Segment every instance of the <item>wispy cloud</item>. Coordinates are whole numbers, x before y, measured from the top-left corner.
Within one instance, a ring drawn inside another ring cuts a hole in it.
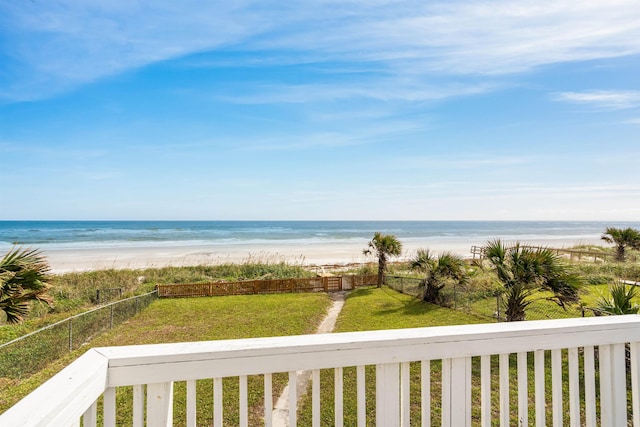
[[[550,4],[533,1],[514,2],[500,0],[485,2],[442,2],[438,3],[414,2],[386,2],[376,8],[358,9],[352,2],[336,10],[344,12],[342,17],[330,12],[331,21],[327,27],[310,22],[292,38],[287,33],[263,38],[258,47],[304,52],[307,47],[327,57],[383,63],[387,67],[420,74],[426,71],[460,74],[501,74],[526,71],[538,66],[580,60],[586,60],[629,55],[640,52],[640,12],[634,0],[616,0],[605,3],[597,0],[585,1],[572,0]],[[348,21],[339,18],[351,15]]]
[[[222,46],[242,39],[263,30],[266,23],[253,14],[241,13],[242,6],[231,2],[202,2],[187,0],[179,4],[169,1],[110,1],[88,2],[73,0],[64,0],[56,2],[0,2],[0,26],[13,43],[7,43],[7,56],[15,59],[15,70],[19,77],[3,88],[1,96],[28,99],[69,89],[78,85],[168,59]]]
[[[291,85],[287,84],[269,85],[252,85],[248,94],[235,89],[231,95],[214,95],[216,99],[227,102],[247,104],[297,103],[338,101],[348,99],[371,99],[379,101],[436,101],[454,97],[475,95],[490,92],[500,86],[492,83],[446,84],[439,86],[427,84],[417,81],[408,81],[404,79],[385,78],[381,79],[374,78],[364,82],[337,83],[325,84],[309,84]]]
[[[415,131],[422,128],[422,124],[418,122],[391,120],[380,124],[374,124],[370,123],[365,127],[352,130],[300,133],[276,136],[254,141],[250,145],[244,144],[242,150],[251,151],[296,151],[321,148],[338,147],[345,147],[375,143],[385,142],[390,139],[397,138],[404,133]]]
[[[592,108],[604,110],[619,110],[640,107],[640,91],[619,91],[591,90],[593,91],[573,92],[563,92],[554,95],[554,99],[558,101],[584,105]]]
[[[460,156],[456,157],[442,156],[419,157],[413,156],[412,157],[400,159],[398,163],[402,168],[431,168],[436,167],[446,169],[450,168],[463,169],[482,168],[496,166],[513,166],[526,164],[530,164],[534,159],[526,157],[502,156],[480,157],[468,157]]]
[[[184,0],[180,4],[167,0],[143,0],[135,2],[120,0],[89,2],[77,0],[56,1],[0,2],[0,36],[12,41],[4,44],[1,51],[9,77],[0,90],[0,97],[7,99],[26,99],[43,97],[109,76],[155,63],[196,53],[228,49],[248,53],[245,58],[247,63],[258,59],[276,64],[332,64],[340,60],[348,69],[360,66],[397,78],[414,78],[419,84],[426,74],[497,75],[527,71],[542,65],[632,55],[640,52],[640,11],[635,0],[570,0],[553,3],[533,1],[443,2],[438,3],[410,0],[402,2],[380,1],[371,2],[343,1],[268,3]]]

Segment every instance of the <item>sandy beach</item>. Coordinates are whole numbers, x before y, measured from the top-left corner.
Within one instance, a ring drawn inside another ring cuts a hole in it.
[[[366,247],[368,239],[338,242],[306,244],[271,242],[263,245],[255,244],[203,245],[148,246],[140,247],[132,246],[76,248],[62,248],[51,245],[42,248],[54,273],[58,274],[62,273],[103,269],[129,269],[156,268],[168,266],[211,265],[251,261],[272,262],[285,262],[313,266],[375,262],[374,256],[364,256],[362,252]],[[403,255],[398,259],[407,259],[419,248],[427,248],[437,252],[450,251],[465,257],[471,257],[471,245],[483,245],[485,241],[477,241],[408,239],[403,241]],[[599,239],[584,239],[577,241],[558,239],[521,241],[521,243],[559,248],[567,248],[582,244],[603,244]]]

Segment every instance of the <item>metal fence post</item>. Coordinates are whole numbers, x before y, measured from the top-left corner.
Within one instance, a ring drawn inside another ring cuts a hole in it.
[[[71,352],[73,349],[73,333],[72,322],[72,318],[69,319],[68,330],[68,337],[69,351]]]
[[[454,300],[454,309],[457,309],[457,286],[455,282],[453,288],[454,296],[453,294]]]
[[[114,304],[110,305],[110,329],[113,328],[113,310]]]

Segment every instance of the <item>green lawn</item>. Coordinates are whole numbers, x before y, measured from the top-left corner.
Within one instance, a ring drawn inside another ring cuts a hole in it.
[[[413,297],[399,293],[388,288],[364,288],[353,292],[348,298],[337,323],[337,331],[341,332],[386,329],[486,323],[486,318],[475,316],[461,310],[455,310],[424,303]],[[334,425],[334,370],[321,370],[321,425],[326,426]],[[356,425],[356,375],[354,367],[344,368],[344,426]],[[432,422],[436,425],[440,424],[441,410],[439,406],[441,391],[441,361],[431,361],[431,391],[432,401],[431,412]],[[419,363],[411,363],[411,425],[420,425],[420,383],[421,379]],[[375,425],[375,366],[366,366],[366,377],[367,425]],[[510,355],[510,390],[511,424],[517,425],[517,378],[516,355]],[[492,356],[492,419],[497,423],[499,419],[498,356]],[[473,378],[472,385],[472,400],[478,403],[480,399],[480,361],[478,356],[472,359]],[[309,391],[302,399],[299,408],[300,425],[311,425],[311,396]],[[534,422],[533,354],[528,354],[529,392],[530,410],[529,415],[529,424]],[[585,296],[586,303],[590,304],[598,298],[599,291],[606,292],[607,285],[589,287]],[[550,351],[546,353],[546,381],[547,397],[551,392]],[[564,382],[565,423],[568,423],[568,382]],[[472,415],[475,423],[479,422],[480,415],[479,406],[475,406]],[[579,313],[567,313],[557,307],[555,313],[560,317],[566,317],[570,314],[579,315]],[[567,372],[567,351],[563,350],[563,359],[565,381]],[[551,412],[547,412],[547,424],[551,423]]]
[[[423,302],[416,298],[409,295],[399,293],[387,287],[381,288],[360,288],[349,295],[336,324],[336,332],[343,332],[437,326],[477,323],[487,323],[484,319],[473,315]]]
[[[342,332],[420,327],[486,323],[485,319],[459,311],[423,302],[412,296],[399,293],[386,287],[380,288],[364,288],[356,290],[349,295],[336,325],[336,332]],[[333,405],[334,393],[334,377],[333,370],[321,370],[321,418],[323,427],[334,425],[334,409]],[[344,373],[344,426],[356,425],[356,377],[355,368],[345,368]],[[411,389],[412,425],[420,425],[420,402],[419,398],[420,368],[416,362],[411,365]],[[375,366],[367,366],[365,371],[367,388],[367,425],[375,425]],[[311,396],[308,392],[302,399],[299,408],[299,425],[311,425]],[[434,373],[432,391],[436,397],[441,391],[439,381],[440,363],[434,362],[432,368]],[[440,416],[440,407],[433,406],[433,421],[438,421]]]
[[[0,378],[0,412],[4,411],[91,347],[241,338],[292,335],[313,333],[324,316],[331,302],[325,293],[316,294],[297,294],[265,295],[178,299],[162,299],[153,303],[145,310],[135,317],[94,340],[91,345],[67,355],[40,372],[23,381]],[[212,380],[202,380],[197,383],[199,414],[198,425],[210,425],[212,421]],[[237,402],[238,385],[236,379],[224,380],[225,406],[225,419],[237,424],[238,413]],[[252,426],[262,414],[262,377],[249,377]],[[126,425],[131,423],[131,388],[119,388],[117,397],[119,425]],[[175,386],[175,425],[183,425],[185,421],[184,403],[185,397],[185,384],[179,381]],[[278,395],[287,379],[285,374],[274,376],[274,396]]]

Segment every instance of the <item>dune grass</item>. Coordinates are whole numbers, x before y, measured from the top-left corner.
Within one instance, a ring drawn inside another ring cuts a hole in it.
[[[0,377],[0,412],[4,411],[91,347],[243,338],[254,337],[294,335],[313,333],[324,316],[330,304],[328,296],[323,293],[238,296],[180,299],[162,299],[153,303],[145,310],[133,318],[94,340],[91,344],[60,359],[42,371],[24,380],[12,380]],[[202,380],[197,383],[199,415],[198,425],[210,425],[212,421],[212,380]],[[237,402],[238,385],[236,380],[224,380],[225,406],[225,419],[237,424],[238,413]],[[252,425],[256,423],[262,412],[262,378],[250,377],[249,382]],[[124,387],[117,390],[118,426],[131,424],[131,388]],[[185,425],[185,382],[178,382],[175,386],[175,425]],[[274,376],[274,395],[277,396],[287,379],[285,374]]]

